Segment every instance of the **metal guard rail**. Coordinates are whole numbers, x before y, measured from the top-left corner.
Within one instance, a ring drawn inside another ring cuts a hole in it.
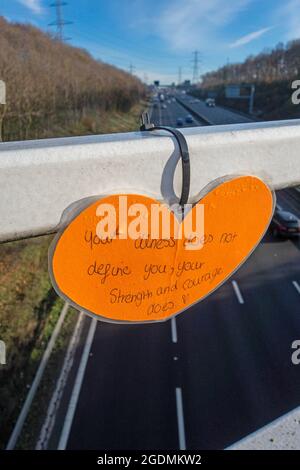
[[[150,195],[159,199],[163,198],[171,204],[178,200],[176,194],[180,195],[181,172],[175,140],[163,132],[145,133],[130,133],[51,139],[32,141],[0,143],[0,242],[35,236],[53,232],[59,223],[63,210],[72,203],[85,197],[116,192],[138,192]],[[300,184],[300,120],[291,120],[190,128],[182,129],[189,146],[191,162],[191,195],[190,202],[196,202],[201,190],[212,181],[224,175],[236,174],[253,174],[263,178],[274,190]]]

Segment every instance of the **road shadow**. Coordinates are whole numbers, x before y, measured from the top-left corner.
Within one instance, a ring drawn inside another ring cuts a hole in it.
[[[265,243],[283,243],[292,242],[295,247],[299,250],[300,250],[300,237],[289,237],[279,236],[275,237],[272,233],[270,228],[268,230],[264,236],[260,243],[264,244]]]
[[[272,233],[271,229],[269,228],[263,238],[262,237],[261,243],[279,243],[287,241],[288,239],[283,237],[277,236],[279,237],[275,237]]]

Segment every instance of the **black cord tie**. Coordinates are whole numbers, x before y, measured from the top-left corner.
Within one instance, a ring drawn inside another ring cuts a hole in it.
[[[188,146],[185,138],[183,134],[178,130],[174,128],[166,126],[157,126],[150,122],[149,116],[147,112],[143,112],[141,116],[141,122],[140,131],[145,131],[164,130],[170,132],[175,138],[178,144],[181,156],[182,166],[182,190],[180,199],[179,203],[184,209],[184,205],[188,202],[190,187],[190,160]]]

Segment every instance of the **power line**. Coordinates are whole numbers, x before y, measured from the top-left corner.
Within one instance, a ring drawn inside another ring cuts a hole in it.
[[[51,8],[56,8],[56,21],[49,23],[49,26],[56,26],[57,31],[56,32],[56,38],[60,41],[62,42],[66,40],[70,40],[71,38],[64,37],[64,33],[63,29],[65,25],[69,25],[73,23],[72,22],[63,20],[63,16],[62,11],[62,7],[67,5],[67,2],[65,2],[61,0],[57,0],[51,4],[50,5]]]
[[[136,68],[133,64],[130,64],[129,67],[129,72],[132,76]]]
[[[179,86],[182,82],[182,69],[181,65],[178,69],[178,84]]]
[[[147,73],[144,73],[144,82],[147,86],[148,84],[148,77]]]
[[[193,52],[194,57],[193,60],[193,76],[192,81],[193,83],[197,83],[199,79],[199,55],[198,57],[199,51],[198,52],[197,50]]]

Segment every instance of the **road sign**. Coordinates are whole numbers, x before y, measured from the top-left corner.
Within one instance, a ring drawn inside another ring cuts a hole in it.
[[[255,90],[255,85],[251,84],[248,84],[244,85],[227,85],[225,89],[225,96],[226,98],[235,99],[248,99],[249,101],[249,114],[253,113],[254,96]]]
[[[240,96],[240,86],[238,85],[228,85],[227,87],[226,85],[225,94],[226,98],[239,98]]]

